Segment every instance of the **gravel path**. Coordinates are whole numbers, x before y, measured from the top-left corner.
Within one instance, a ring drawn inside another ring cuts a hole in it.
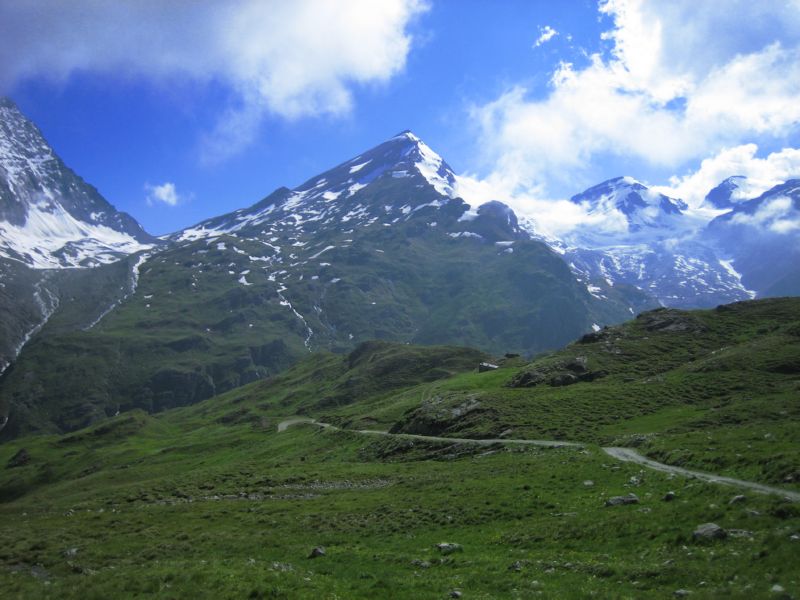
[[[800,493],[776,487],[749,481],[692,470],[657,462],[644,456],[631,448],[617,447],[605,447],[601,450],[611,457],[624,462],[631,462],[658,471],[697,479],[711,483],[749,489],[758,493],[778,495],[793,501],[800,501]],[[496,444],[513,445],[526,445],[552,447],[583,447],[584,444],[573,442],[545,440],[511,439],[478,439],[429,436],[414,434],[398,434],[375,430],[343,430],[366,435],[388,436],[422,441],[478,445],[485,446]],[[278,432],[282,432],[294,424],[313,424],[323,428],[340,431],[341,428],[306,417],[295,417],[278,423]]]
[[[800,501],[800,493],[776,487],[749,481],[692,470],[660,463],[644,456],[632,449],[620,447],[607,447],[602,449],[605,453],[614,458],[626,462],[632,462],[659,471],[702,480],[707,482],[750,489],[759,493],[780,495],[794,501]]]

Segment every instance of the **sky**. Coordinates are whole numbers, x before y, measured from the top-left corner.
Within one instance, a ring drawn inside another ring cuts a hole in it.
[[[554,235],[562,234],[585,218],[567,198],[605,179],[627,174],[698,208],[708,190],[729,175],[747,175],[752,195],[800,173],[800,0],[571,0],[567,1],[507,0],[225,0],[213,1],[105,0],[0,2],[0,94],[9,96],[32,119],[65,162],[120,209],[132,214],[150,233],[163,234],[256,202],[280,186],[295,186],[409,128],[461,174],[461,192],[470,203],[501,199]]]

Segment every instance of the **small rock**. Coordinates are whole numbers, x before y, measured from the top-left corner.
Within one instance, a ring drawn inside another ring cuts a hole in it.
[[[320,546],[313,548],[308,558],[311,559],[325,556],[326,554],[325,548],[321,546]]]
[[[411,561],[412,565],[423,569],[427,569],[431,567],[431,563],[429,561],[425,561],[417,559],[415,559]]]
[[[730,537],[739,538],[747,537],[748,538],[753,538],[753,532],[751,531],[740,529],[731,529],[726,531]]]
[[[510,565],[508,569],[510,571],[519,572],[522,570],[522,566],[523,566],[521,561],[516,561]]]
[[[30,462],[31,458],[28,452],[25,448],[21,448],[7,463],[7,468],[13,468],[23,466]]]
[[[770,591],[774,593],[783,593],[785,590],[782,586],[778,584],[774,584],[771,589]]]
[[[454,543],[440,543],[435,545],[439,552],[444,555],[448,555],[457,552],[463,552],[463,548],[460,544]]]
[[[593,487],[594,485],[594,481],[590,480],[586,480],[582,482],[585,487]]]
[[[65,550],[64,549],[63,555],[66,557],[74,557],[76,556],[78,552],[78,548],[74,547],[73,547]]]
[[[662,500],[666,502],[670,502],[676,498],[676,493],[673,491],[669,491],[663,496]]]
[[[693,539],[723,539],[727,537],[727,533],[724,529],[713,523],[706,523],[700,525],[693,531]]]
[[[639,498],[635,494],[631,493],[625,496],[617,496],[609,498],[605,503],[606,507],[613,506],[635,504],[639,504]]]
[[[689,596],[692,593],[688,590],[684,589],[679,589],[673,592],[673,596],[677,597],[681,597],[681,598]]]
[[[730,505],[734,504],[741,503],[746,501],[746,496],[744,495],[735,495],[729,502]]]
[[[461,598],[462,596],[462,592],[458,590],[454,590],[450,592],[449,597],[452,598]]]

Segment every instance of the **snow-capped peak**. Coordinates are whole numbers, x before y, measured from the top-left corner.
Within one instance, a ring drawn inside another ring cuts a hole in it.
[[[383,215],[399,211],[403,218],[426,206],[439,207],[456,197],[456,179],[452,170],[437,153],[410,131],[403,131],[377,146],[344,162],[290,190],[283,188],[283,192],[274,194],[256,205],[199,224],[168,237],[185,241],[235,232],[267,222],[290,220],[292,228],[301,228],[303,223],[332,224],[336,218],[352,225],[354,220],[366,222],[375,217],[374,212],[379,209]],[[408,185],[408,194],[397,195],[400,202],[396,206],[374,205],[375,195],[367,200],[369,186],[395,186],[405,181]],[[427,193],[416,193],[421,189],[427,189]]]
[[[0,256],[17,260],[35,268],[52,268],[96,265],[115,261],[123,255],[150,248],[152,239],[131,216],[119,212],[61,161],[33,123],[29,121],[9,99],[0,98]]]
[[[649,188],[631,177],[626,176],[608,180],[572,197],[571,202],[584,206],[589,214],[603,214],[618,213],[625,217],[630,232],[638,231],[644,228],[660,228],[676,218],[680,217],[687,208],[686,203],[681,200],[668,197]]]
[[[746,189],[746,185],[747,178],[744,176],[736,175],[727,178],[711,190],[705,197],[704,204],[713,209],[730,209],[747,198]]]

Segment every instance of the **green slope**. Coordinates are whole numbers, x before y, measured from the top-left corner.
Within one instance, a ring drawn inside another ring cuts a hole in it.
[[[800,511],[795,503],[753,493],[732,503],[739,490],[647,470],[609,458],[591,443],[583,448],[485,447],[371,436],[298,424],[278,434],[276,424],[298,413],[353,428],[418,430],[424,427],[449,435],[488,435],[512,429],[511,437],[557,435],[590,442],[640,443],[640,449],[658,455],[660,444],[693,449],[683,462],[771,483],[782,475],[759,469],[759,460],[778,456],[797,465],[797,376],[799,301],[777,300],[739,304],[704,312],[656,311],[529,363],[517,357],[503,359],[499,370],[475,373],[482,354],[465,349],[368,342],[349,355],[319,353],[271,380],[256,382],[200,403],[154,416],[135,410],[68,435],[27,437],[0,446],[0,464],[25,463],[0,469],[0,582],[7,597],[220,597],[289,598],[350,597],[445,598],[455,589],[472,598],[587,598],[669,598],[681,588],[698,598],[747,598],[799,593],[795,564]],[[711,521],[730,531],[728,539],[712,542],[694,540],[693,529]],[[638,505],[605,507],[609,496],[636,493]],[[462,551],[444,555],[433,546],[444,541],[462,545]],[[745,459],[730,465],[704,462],[706,457],[734,458],[739,454]],[[593,380],[552,387],[571,373]],[[312,547],[325,546],[326,557],[307,559]],[[661,500],[669,490],[677,495],[672,503]],[[17,457],[24,447],[28,462]]]

